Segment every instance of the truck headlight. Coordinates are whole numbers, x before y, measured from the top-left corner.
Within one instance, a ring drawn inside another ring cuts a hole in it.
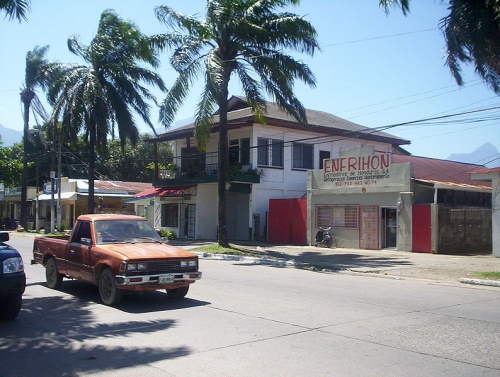
[[[23,261],[21,257],[11,257],[13,258],[9,258],[4,261],[3,262],[3,272],[4,274],[11,273],[20,272],[24,270],[24,265]]]
[[[128,263],[126,266],[127,271],[143,271],[147,270],[148,266],[147,263],[143,262],[139,262],[141,263]]]
[[[182,260],[180,263],[181,267],[196,267],[197,263],[196,264],[196,260]]]

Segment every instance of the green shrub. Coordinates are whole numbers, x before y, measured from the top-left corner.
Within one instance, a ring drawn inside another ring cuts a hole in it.
[[[169,240],[173,240],[177,238],[176,232],[167,230],[167,229],[162,228],[157,231],[160,237],[165,237],[169,239]]]

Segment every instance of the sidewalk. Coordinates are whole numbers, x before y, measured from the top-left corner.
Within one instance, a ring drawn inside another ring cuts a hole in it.
[[[326,248],[310,246],[299,246],[277,245],[262,243],[250,243],[243,242],[233,245],[256,253],[254,257],[240,257],[217,255],[201,252],[196,252],[202,258],[209,258],[250,260],[254,263],[271,264],[286,266],[293,266],[315,270],[373,274],[395,278],[411,278],[428,279],[438,281],[450,281],[472,284],[488,285],[500,287],[500,280],[491,280],[475,275],[476,272],[500,272],[500,258],[489,255],[448,255],[405,252],[387,249],[383,250],[368,250],[337,248]],[[190,249],[195,249],[201,246],[213,243],[215,241],[197,241],[175,240],[168,243]]]

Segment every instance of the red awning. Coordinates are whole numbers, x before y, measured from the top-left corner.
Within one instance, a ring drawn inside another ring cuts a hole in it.
[[[151,188],[146,190],[138,193],[134,195],[134,199],[143,199],[153,197],[158,197],[173,196],[178,194],[189,188],[194,187],[194,185],[184,185],[182,186],[161,187]]]

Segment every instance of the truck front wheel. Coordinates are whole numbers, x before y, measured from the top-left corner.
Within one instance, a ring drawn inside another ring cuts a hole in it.
[[[62,283],[63,277],[63,275],[59,273],[58,272],[55,260],[54,258],[50,258],[47,262],[45,267],[46,269],[46,278],[47,286],[52,289],[59,289]]]
[[[99,285],[98,283],[100,297],[102,301],[105,305],[112,306],[117,304],[121,300],[122,296],[122,291],[117,288],[114,275],[108,267],[101,272],[99,279]]]
[[[169,297],[173,299],[181,299],[185,297],[189,290],[189,286],[190,285],[174,289],[166,289],[166,291]]]

